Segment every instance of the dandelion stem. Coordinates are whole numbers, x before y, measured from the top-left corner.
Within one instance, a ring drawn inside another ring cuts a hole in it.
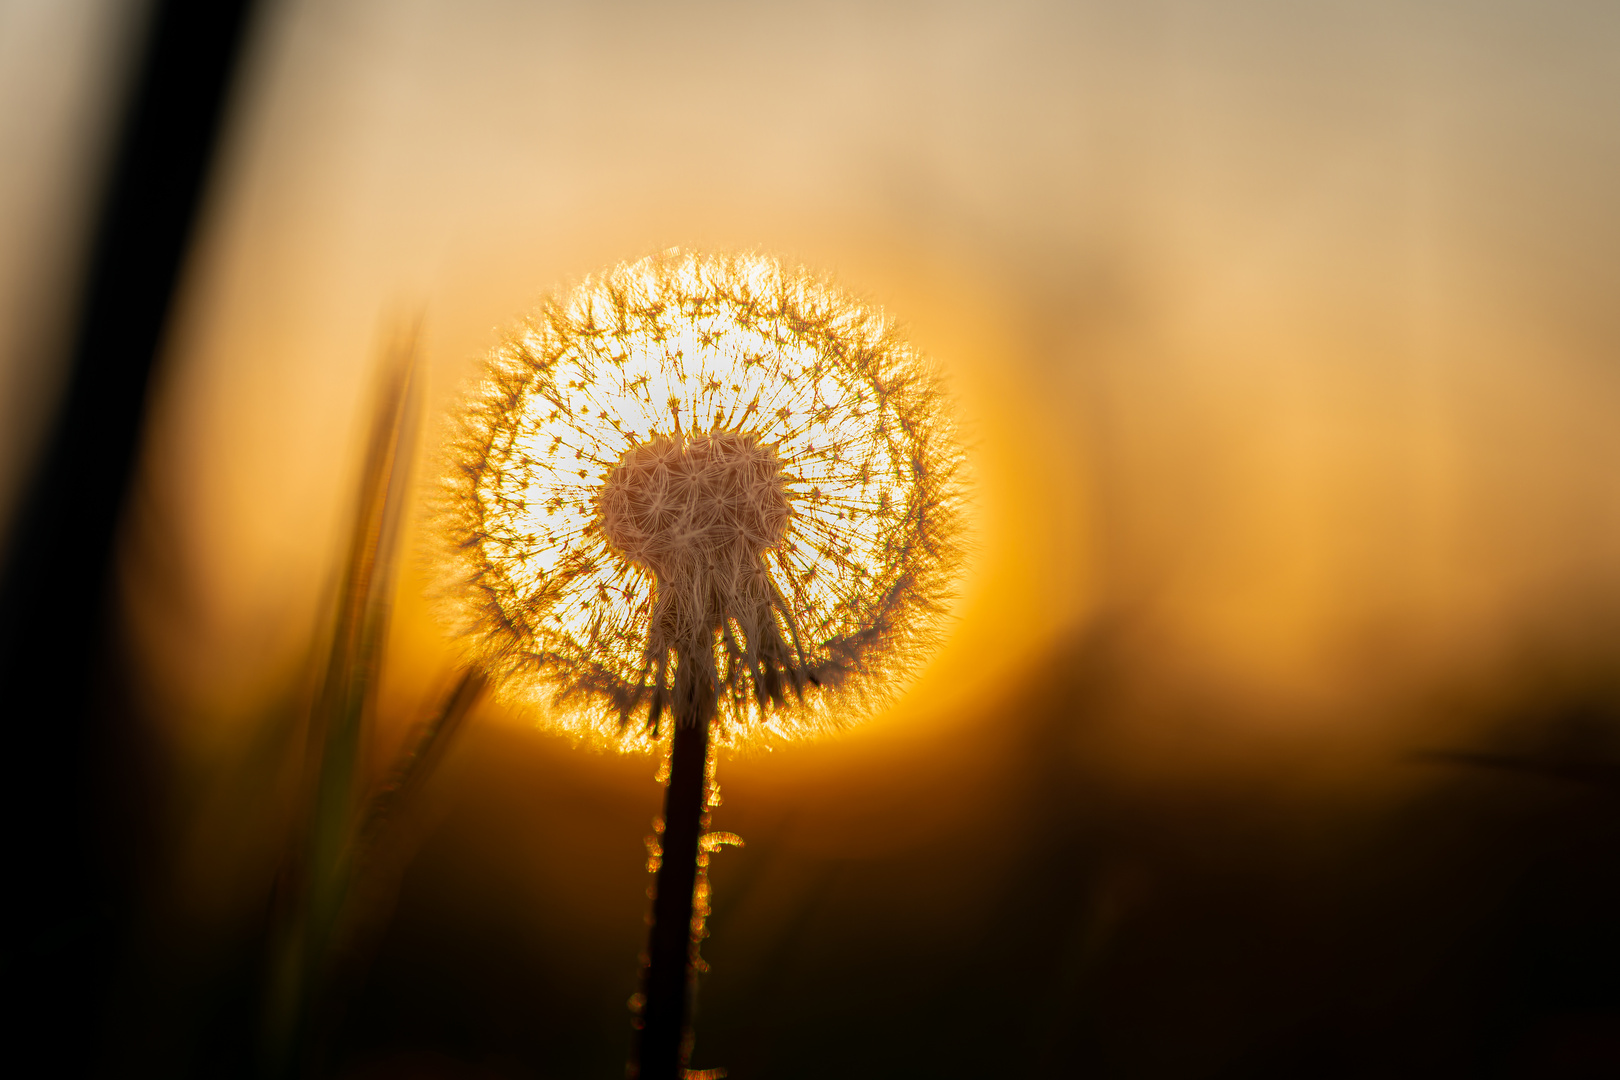
[[[675,716],[669,778],[666,788],[661,860],[657,874],[637,1057],[630,1073],[642,1080],[678,1080],[690,1050],[688,1015],[695,976],[693,965],[693,917],[698,855],[705,801],[706,767],[711,720],[715,713],[716,697],[713,685],[698,669],[701,665],[680,657],[676,679]]]

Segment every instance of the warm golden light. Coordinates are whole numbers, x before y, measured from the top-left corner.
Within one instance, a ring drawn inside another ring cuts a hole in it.
[[[760,255],[703,256],[672,253],[615,268],[548,304],[494,352],[456,442],[447,511],[470,635],[513,696],[548,705],[547,716],[569,732],[627,748],[651,745],[683,641],[703,641],[694,655],[721,697],[714,737],[723,744],[799,737],[847,720],[886,697],[929,640],[956,566],[959,452],[932,372],[884,317],[817,277]],[[856,708],[830,715],[826,694],[852,690]]]

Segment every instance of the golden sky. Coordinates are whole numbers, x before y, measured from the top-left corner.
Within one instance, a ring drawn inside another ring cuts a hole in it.
[[[375,358],[390,325],[421,314],[431,429],[482,352],[543,294],[604,266],[665,248],[758,249],[825,271],[893,316],[947,374],[969,435],[977,495],[975,554],[947,647],[902,713],[985,695],[1058,638],[1104,613],[1127,613],[1171,663],[1271,693],[1333,697],[1380,680],[1472,663],[1608,609],[1619,564],[1615,351],[1620,127],[1612,19],[1596,5],[976,4],[529,4],[290,0],[272,7],[256,41],[155,399],[136,537],[154,529],[183,588],[151,587],[132,569],[133,609],[160,691],[207,715],[230,714],[297,663],[333,570]],[[86,68],[107,49],[87,1],[54,24],[26,3],[6,15]],[[425,671],[445,662],[418,574],[402,590],[399,668]],[[52,144],[7,196],[15,220],[40,177],[73,175],[71,151]],[[14,98],[53,92],[59,117],[94,117],[72,86],[22,72]],[[8,268],[7,302],[19,306],[27,274]],[[46,144],[13,119],[16,145]]]

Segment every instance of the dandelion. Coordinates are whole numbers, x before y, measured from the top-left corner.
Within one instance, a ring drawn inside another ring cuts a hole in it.
[[[581,738],[629,749],[671,746],[651,941],[641,1017],[640,1075],[675,1075],[682,1062],[687,991],[695,959],[693,888],[708,892],[697,871],[710,791],[713,747],[792,740],[852,721],[886,699],[930,645],[957,566],[960,455],[935,376],[883,316],[816,276],[759,255],[706,256],[672,252],[609,270],[547,304],[496,350],[462,420],[445,508],[467,634],[503,695],[539,706],[550,723]]]

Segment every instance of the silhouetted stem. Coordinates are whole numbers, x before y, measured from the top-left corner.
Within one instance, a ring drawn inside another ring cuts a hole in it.
[[[715,711],[713,689],[686,685],[692,678],[681,678],[695,666],[683,663],[677,679],[675,726],[665,801],[661,862],[657,876],[637,1059],[639,1080],[678,1080],[690,1047],[687,1031],[693,977],[691,937],[699,844],[705,803],[706,765],[710,723]]]

